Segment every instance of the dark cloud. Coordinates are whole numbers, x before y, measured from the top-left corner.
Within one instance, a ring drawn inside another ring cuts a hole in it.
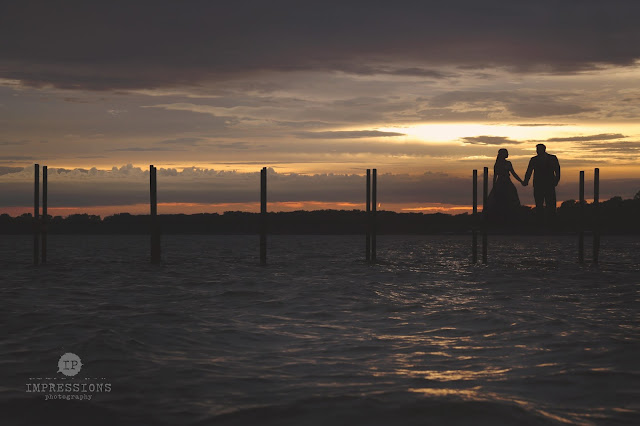
[[[452,91],[435,96],[429,102],[430,106],[442,108],[455,106],[470,109],[478,108],[487,112],[504,110],[516,117],[531,118],[572,115],[587,112],[595,111],[596,109],[565,101],[566,94],[549,95],[512,91],[498,91],[494,92],[478,91]]]
[[[315,121],[292,121],[274,120],[273,123],[278,126],[283,128],[304,129],[315,129],[328,128],[332,126],[329,122]]]
[[[122,205],[148,202],[148,171],[128,165],[110,170],[82,169],[51,169],[49,181],[49,201],[57,207],[74,206]],[[175,169],[158,168],[160,202],[177,203],[250,203],[259,201],[259,172],[251,173],[225,172],[192,167],[179,171]],[[312,175],[280,174],[269,167],[269,202],[311,201],[338,202],[364,202],[362,195],[364,176],[351,174],[316,174]],[[378,193],[380,203],[404,203],[437,202],[459,204],[468,204],[468,179],[450,176],[445,174],[428,172],[422,175],[378,174]],[[26,169],[21,172],[21,179],[0,180],[0,189],[4,195],[0,202],[0,207],[30,205],[32,170]]]
[[[452,78],[456,76],[455,74],[436,70],[418,67],[411,67],[397,68],[391,67],[371,66],[363,64],[349,64],[345,65],[337,65],[336,70],[359,75],[391,75],[439,79]]]
[[[9,161],[7,162],[26,160],[33,160],[36,158],[32,156],[27,156],[17,155],[13,156],[9,155],[11,156],[0,156],[0,161]]]
[[[217,149],[234,150],[247,150],[253,148],[257,148],[259,149],[268,147],[265,145],[257,145],[247,142],[238,141],[236,142],[231,142],[225,143],[221,142],[210,144],[210,146]]]
[[[298,159],[298,164],[302,158],[309,163],[330,161],[334,163],[344,161],[353,161],[353,155],[367,154],[387,157],[440,158],[458,159],[470,156],[494,155],[492,146],[476,144],[470,145],[462,145],[458,143],[428,143],[417,141],[387,141],[379,139],[326,139],[318,144],[315,139],[309,143],[286,140],[274,145],[258,144],[251,144],[243,142],[235,143],[209,143],[206,147],[229,149],[246,149],[241,164],[246,164],[256,158],[262,158],[261,165],[268,158],[275,163],[285,163],[293,157]]]
[[[199,144],[199,142],[203,141],[203,138],[191,137],[186,137],[182,138],[170,139],[157,142],[158,144],[167,145],[182,145],[195,146]]]
[[[620,139],[626,138],[627,136],[617,133],[609,133],[607,134],[603,134],[583,136],[567,137],[560,137],[547,139],[546,141],[551,142],[577,142],[596,141],[600,141]]]
[[[294,134],[299,138],[314,139],[347,139],[360,138],[383,137],[406,136],[402,133],[380,131],[374,130],[364,130],[360,131],[335,131],[313,132],[298,132]]]
[[[128,165],[110,170],[82,169],[51,169],[49,176],[49,203],[58,207],[121,205],[148,203],[148,171]],[[229,172],[192,167],[180,171],[172,168],[159,168],[159,203],[257,203],[259,199],[259,172],[251,173]],[[384,209],[385,204],[416,203],[438,203],[464,205],[471,205],[470,185],[472,176],[458,177],[441,173],[427,172],[420,175],[380,173],[378,177],[378,199]],[[269,167],[269,202],[302,202],[307,201],[363,203],[364,176],[352,174],[316,174],[312,175],[282,174]],[[2,175],[0,179],[0,207],[27,206],[32,202],[32,168],[26,168],[18,172]],[[633,197],[640,187],[640,179],[601,180],[601,199],[606,199],[619,194],[625,198]],[[565,176],[558,187],[558,200],[575,199],[577,191],[576,176]],[[531,187],[525,188],[517,186],[522,203],[533,203]]]
[[[514,102],[507,105],[507,109],[514,115],[518,117],[531,118],[572,115],[588,112],[596,111],[596,109],[568,103],[555,101],[550,99],[544,99],[539,101],[528,101]]]
[[[442,65],[452,65],[474,69],[502,66],[518,71],[537,71],[569,73],[606,65],[630,65],[640,57],[640,3],[634,0],[594,0],[517,2],[504,0],[391,3],[383,0],[302,2],[290,0],[239,0],[231,2],[141,0],[133,2],[107,2],[69,1],[62,5],[49,1],[4,1],[0,8],[0,70],[0,77],[19,80],[31,86],[51,85],[71,89],[125,89],[162,87],[197,83],[209,79],[236,77],[264,70],[284,71],[319,70],[406,75],[430,78],[447,77],[433,68]]]
[[[155,146],[153,147],[131,147],[117,148],[111,149],[108,151],[134,152],[157,151],[185,151],[181,149],[170,148],[166,147],[159,147]]]
[[[463,139],[464,143],[468,144],[483,145],[511,145],[520,144],[524,142],[512,140],[506,137],[498,136],[478,136],[476,137],[464,137]]]
[[[604,179],[600,178],[600,200],[606,200],[616,196],[621,196],[626,199],[633,198],[634,194],[640,189],[640,179],[635,178],[619,179]],[[564,182],[561,182],[557,188],[557,200],[579,199],[578,187],[575,180],[569,181],[565,175]],[[587,177],[585,183],[585,188],[593,188],[593,180],[591,180],[591,174],[587,172]]]
[[[514,92],[498,91],[494,92],[482,91],[449,91],[433,97],[429,101],[430,107],[448,107],[461,104],[473,105],[477,105],[485,107],[493,104],[495,105],[510,102],[518,98]]]
[[[29,143],[30,142],[26,140],[23,140],[19,141],[0,141],[0,146],[17,146],[24,145]]]
[[[619,142],[609,142],[605,143],[587,142],[581,145],[582,149],[586,148],[587,150],[594,151],[601,151],[609,153],[618,152],[616,153],[635,154],[640,154],[640,142],[630,142],[621,141]],[[627,156],[626,160],[630,160]]]
[[[80,98],[74,97],[66,97],[64,98],[63,98],[65,102],[76,103],[90,103],[91,101],[87,99]]]
[[[417,118],[422,121],[434,121],[438,122],[447,121],[460,121],[465,122],[478,120],[483,121],[489,118],[492,113],[498,113],[502,111],[495,109],[475,109],[463,111],[459,111],[449,108],[430,108],[417,111]]]
[[[3,175],[13,173],[21,172],[24,168],[22,167],[12,167],[0,166],[0,176]]]
[[[420,68],[414,67],[408,68],[401,68],[388,71],[387,74],[402,76],[407,76],[422,77],[433,78],[437,79],[450,78],[454,77],[454,75],[448,73],[444,73],[439,71]]]

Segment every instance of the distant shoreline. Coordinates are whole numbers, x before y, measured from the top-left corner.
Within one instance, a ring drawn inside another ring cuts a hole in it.
[[[573,237],[578,233],[574,232],[538,231],[539,232],[509,231],[495,231],[489,230],[487,235],[499,237],[519,236],[526,237],[546,237],[550,236],[567,237]],[[471,230],[465,233],[442,232],[440,233],[383,233],[385,234],[377,233],[378,237],[382,236],[387,237],[398,237],[402,236],[413,237],[427,236],[440,237],[471,237],[472,232]],[[58,232],[50,232],[49,235],[64,236],[148,236],[150,232],[126,233],[122,232],[106,233]],[[175,232],[163,232],[162,235],[181,236],[227,236],[231,237],[250,236],[258,237],[259,233],[197,233]],[[286,233],[269,233],[270,236],[306,236],[310,237],[319,236],[349,236],[353,237],[364,236],[364,233]],[[604,234],[605,236],[618,237],[631,237],[640,236],[640,231],[627,232],[629,233],[615,232],[608,232]],[[0,233],[3,236],[16,236],[31,235],[31,233],[22,232],[24,233]],[[584,231],[585,237],[589,237],[594,233],[590,231]]]
[[[536,218],[535,210],[523,205],[515,218],[509,224],[489,225],[488,232],[492,234],[520,234],[524,235],[557,234],[574,234],[582,229],[586,233],[598,228],[601,234],[629,235],[640,234],[640,197],[624,200],[619,196],[596,205],[585,203],[582,207],[574,200],[565,201],[557,210],[555,219],[550,226],[540,226]],[[268,233],[274,235],[360,235],[366,233],[368,220],[367,213],[361,210],[315,210],[311,211],[275,212],[267,213]],[[399,213],[391,211],[378,211],[376,215],[376,229],[378,235],[468,235],[473,228],[479,229],[482,225],[482,213],[475,217],[467,213],[455,215],[440,213]],[[158,220],[162,234],[251,235],[260,233],[260,213],[237,212],[188,214],[158,214]],[[82,214],[48,217],[46,223],[47,234],[148,234],[150,230],[150,216],[122,213],[102,218],[96,215]],[[34,221],[31,213],[12,218],[7,214],[0,214],[0,235],[32,234],[34,230]]]

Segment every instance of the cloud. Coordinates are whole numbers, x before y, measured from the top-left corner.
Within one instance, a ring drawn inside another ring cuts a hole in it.
[[[383,137],[406,136],[403,133],[379,131],[375,130],[363,130],[359,131],[335,131],[313,132],[298,132],[294,134],[299,138],[316,139],[347,139],[360,138]]]
[[[433,97],[429,100],[429,105],[432,107],[449,107],[458,104],[465,104],[486,106],[492,104],[508,102],[516,97],[515,93],[503,91],[490,92],[484,91],[449,91]]]
[[[32,156],[28,156],[16,155],[14,156],[0,156],[0,161],[10,161],[8,162],[15,161],[33,160],[36,158]]]
[[[281,141],[277,144],[253,144],[245,142],[232,143],[224,142],[214,142],[202,146],[212,149],[244,149],[248,151],[239,164],[249,164],[249,154],[254,154],[254,158],[273,158],[275,163],[282,164],[289,162],[299,163],[302,157],[306,163],[321,162],[353,162],[355,157],[362,158],[367,154],[374,156],[397,158],[416,158],[459,159],[472,156],[483,156],[489,154],[493,158],[493,151],[490,145],[473,144],[465,145],[458,143],[427,143],[419,141],[388,141],[377,138],[365,138],[335,139],[328,138],[319,143],[314,139],[309,143],[292,140]],[[376,161],[373,156],[367,161]]]
[[[462,111],[458,111],[451,108],[428,108],[417,111],[416,116],[420,121],[435,122],[449,122],[456,121],[460,122],[479,121],[486,121],[492,114],[502,112],[498,109],[493,108],[481,109],[473,109]]]
[[[450,91],[433,97],[428,103],[433,107],[455,107],[459,110],[471,110],[475,108],[497,112],[501,110],[510,114],[515,117],[526,118],[533,118],[572,115],[596,111],[594,108],[565,101],[568,96],[578,98],[578,95],[556,94],[551,95],[525,91],[497,91],[493,92],[481,91]]]
[[[62,99],[66,102],[75,103],[90,103],[91,101],[87,99],[76,97],[65,97]]]
[[[53,207],[72,207],[147,204],[149,171],[130,165],[107,170],[91,169],[70,169],[50,168],[49,173],[49,204]],[[158,201],[162,203],[257,203],[259,198],[260,171],[249,173],[232,172],[193,167],[183,169],[167,168],[158,168]],[[378,173],[378,200],[384,205],[410,203],[439,203],[469,206],[471,198],[470,189],[471,177],[452,176],[444,173],[428,172],[419,175]],[[270,168],[268,172],[269,202],[332,202],[363,203],[364,176],[355,174],[318,174],[308,175],[279,173]],[[32,202],[32,188],[33,170],[28,167],[19,171],[0,174],[0,190],[3,194],[0,207],[27,206]],[[640,179],[625,179],[609,180],[603,179],[601,183],[601,198],[606,199],[618,194],[629,199],[640,189]],[[575,182],[565,176],[558,189],[559,200],[575,198]],[[532,190],[519,187],[520,197],[523,203],[533,203]]]
[[[120,152],[135,152],[156,151],[185,151],[181,149],[170,148],[166,147],[159,147],[155,146],[157,147],[129,147],[109,149],[109,151]]]
[[[526,101],[514,102],[507,105],[508,110],[516,117],[531,118],[573,115],[588,112],[596,111],[595,108],[586,107],[576,104],[555,101],[550,99],[537,101]]]
[[[23,167],[12,167],[0,166],[0,176],[3,175],[15,173],[19,172],[23,170]]]
[[[127,112],[127,110],[119,109],[110,109],[106,111],[108,114],[114,117],[116,117],[122,114]]]
[[[640,142],[622,141],[618,142],[611,142],[603,143],[591,142],[587,142],[581,145],[581,149],[585,149],[592,151],[603,151],[609,153],[618,152],[616,153],[633,154],[640,154]],[[629,160],[632,158],[626,157],[625,160]]]
[[[130,165],[109,170],[87,169],[62,169],[50,168],[49,173],[49,205],[58,207],[75,206],[123,205],[148,202],[148,171]],[[160,202],[177,203],[250,203],[259,201],[259,189],[260,173],[241,173],[191,167],[180,170],[169,168],[158,168],[158,194]],[[316,174],[312,175],[280,174],[270,168],[268,174],[270,202],[315,201],[338,202],[363,202],[364,176],[352,174]],[[378,174],[379,201],[383,203],[424,202],[438,202],[464,204],[468,201],[468,179],[429,172],[421,175]],[[31,200],[30,188],[33,172],[29,167],[20,171],[3,175],[0,181],[0,190],[6,195],[0,202],[0,207],[28,205]]]
[[[337,70],[358,75],[385,75],[402,76],[428,78],[439,79],[454,78],[456,74],[433,69],[429,69],[421,67],[395,67],[373,66],[361,64],[351,64],[347,65],[337,66]]]
[[[512,140],[506,137],[498,136],[478,136],[476,137],[464,137],[463,139],[464,143],[468,144],[483,145],[511,145],[520,144],[524,142]]]
[[[5,18],[0,28],[0,39],[12,42],[0,44],[0,77],[36,87],[51,85],[62,88],[99,90],[171,87],[270,71],[283,72],[307,70],[341,71],[367,75],[383,74],[412,76],[437,79],[448,76],[436,67],[455,66],[477,69],[499,66],[518,72],[539,71],[557,73],[573,73],[606,65],[630,65],[640,58],[640,6],[635,1],[611,0],[604,4],[600,0],[515,2],[510,0],[485,0],[481,6],[474,0],[453,0],[445,2],[411,2],[394,5],[376,0],[347,2],[335,0],[313,2],[245,0],[230,2],[184,2],[139,0],[124,6],[117,2],[75,2],[63,8],[53,2],[4,2],[0,11]]]
[[[315,127],[322,123],[342,124],[375,122],[386,121],[397,114],[402,114],[416,105],[408,99],[398,99],[392,100],[368,97],[356,97],[344,99],[324,99],[322,94],[315,93],[305,99],[299,99],[287,97],[255,97],[246,100],[242,95],[237,98],[195,103],[191,102],[176,102],[142,106],[147,110],[184,111],[199,114],[206,114],[224,121],[227,127],[251,126],[272,127],[283,124],[287,127],[295,127],[295,123],[300,123],[300,127],[311,125]],[[341,91],[357,91],[358,84],[351,87],[346,87]],[[344,92],[339,95],[344,96]]]
[[[628,137],[619,133],[608,133],[606,134],[590,135],[586,136],[564,137],[559,137],[546,139],[546,141],[551,142],[573,142],[596,141],[600,141],[620,139]]]
[[[26,140],[23,140],[19,141],[0,141],[0,146],[18,146],[25,145],[29,143],[30,142]]]
[[[166,145],[178,145],[195,146],[199,144],[199,143],[205,139],[197,137],[184,137],[182,138],[169,139],[157,142],[157,144]]]
[[[230,150],[246,150],[254,148],[262,149],[268,147],[265,145],[256,145],[248,142],[238,141],[236,142],[227,142],[229,143],[219,142],[210,144],[211,148]]]

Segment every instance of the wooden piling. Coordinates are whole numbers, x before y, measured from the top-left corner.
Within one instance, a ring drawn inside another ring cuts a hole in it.
[[[260,204],[260,265],[266,265],[267,259],[267,168],[263,167],[261,171],[261,188],[260,195],[261,193]]]
[[[39,264],[39,229],[40,225],[39,220],[39,164],[34,164],[34,203],[33,226],[33,261],[35,267]]]
[[[151,246],[151,263],[161,263],[160,231],[157,214],[157,168],[150,164],[150,211],[151,227],[150,232],[151,236],[150,240]]]
[[[600,231],[599,208],[599,168],[594,168],[594,190],[593,213],[593,222],[592,226],[593,238],[593,263],[598,264],[599,259],[600,237]]]
[[[489,181],[488,172],[488,167],[484,167],[483,174],[483,213],[482,236],[482,263],[485,264],[487,263],[487,247],[488,243],[487,236],[487,223],[486,210],[488,206],[488,179]]]
[[[580,171],[579,180],[579,228],[578,251],[578,259],[579,263],[584,263],[584,207],[585,201],[584,199],[585,175],[584,171]]]
[[[42,221],[41,232],[41,263],[46,265],[47,259],[47,225],[48,219],[47,204],[48,200],[47,198],[48,184],[47,180],[48,174],[47,166],[42,166],[42,216],[41,223]]]
[[[371,204],[371,215],[372,219],[371,224],[371,262],[375,263],[377,259],[377,196],[377,169],[373,169],[372,172]]]
[[[365,247],[366,253],[365,258],[368,263],[371,259],[371,195],[371,169],[366,169],[366,213],[365,224],[366,228]]]
[[[473,197],[473,203],[472,226],[472,263],[476,264],[478,260],[477,245],[477,195],[478,197],[477,189],[478,173],[477,169],[473,169],[473,192],[472,190]]]

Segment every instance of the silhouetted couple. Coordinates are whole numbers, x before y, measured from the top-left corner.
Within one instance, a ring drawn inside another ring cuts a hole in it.
[[[545,204],[550,220],[555,215],[556,203],[556,197],[555,188],[560,180],[560,167],[557,157],[546,152],[546,147],[543,143],[536,145],[537,155],[531,158],[523,181],[517,174],[508,158],[508,149],[500,149],[494,166],[493,187],[488,197],[487,214],[489,221],[495,224],[512,224],[518,220],[520,208],[520,202],[516,188],[509,177],[512,173],[514,178],[524,186],[527,186],[533,173],[534,196],[536,204],[536,216],[541,224],[544,220]]]

